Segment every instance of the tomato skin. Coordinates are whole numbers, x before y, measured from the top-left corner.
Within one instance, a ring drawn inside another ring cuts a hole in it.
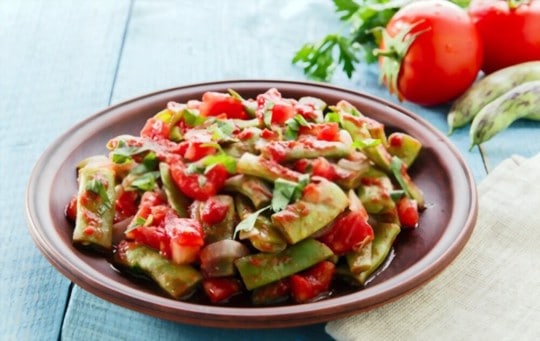
[[[228,176],[226,168],[222,164],[217,164],[212,167],[203,174],[191,173],[193,174],[188,174],[185,165],[179,161],[170,164],[170,169],[171,175],[174,181],[185,195],[195,200],[205,201],[210,197],[216,194],[223,186]]]
[[[203,280],[202,285],[204,290],[206,294],[209,298],[212,303],[219,303],[224,301],[228,299],[232,296],[238,294],[242,292],[242,288],[240,284],[237,279],[231,278],[209,278]]]
[[[136,214],[138,209],[137,205],[138,193],[135,191],[128,191],[122,190],[118,195],[115,202],[115,216],[114,221],[117,222],[127,218]]]
[[[397,205],[398,217],[402,227],[407,228],[415,228],[418,226],[419,220],[418,206],[415,200],[411,199],[407,197],[404,197],[397,201]]]
[[[472,21],[464,10],[451,2],[439,0],[414,2],[405,6],[394,15],[387,25],[386,30],[391,37],[395,37],[402,30],[415,25],[408,36],[412,34],[419,33],[408,49],[403,58],[397,80],[397,89],[392,89],[392,84],[388,84],[388,79],[384,80],[391,91],[397,91],[400,98],[425,106],[441,104],[454,99],[463,93],[475,80],[480,69],[483,57],[483,52],[479,33]],[[378,61],[382,64],[387,57],[381,57]],[[384,51],[384,40],[380,46]]]
[[[312,175],[316,176],[320,176],[325,178],[328,180],[332,181],[336,179],[337,177],[337,173],[335,168],[333,164],[330,163],[327,159],[323,157],[320,157],[316,159],[311,163],[312,169]]]
[[[227,118],[245,119],[249,118],[240,99],[235,98],[228,94],[215,92],[205,92],[202,97],[202,101],[199,106],[200,114],[205,117],[214,116],[218,116],[222,114],[225,114]]]
[[[163,121],[153,117],[146,121],[145,125],[141,131],[140,134],[141,137],[145,137],[153,140],[168,139],[170,134],[170,129],[168,125]]]
[[[297,113],[295,109],[295,103],[288,99],[282,98],[281,93],[277,89],[273,88],[263,94],[257,95],[257,115],[260,120],[264,120],[264,113],[270,105],[271,107],[272,116],[271,119],[271,123],[274,124],[282,125],[289,119],[294,117]]]
[[[66,218],[72,222],[76,222],[77,210],[77,197],[76,195],[71,198],[71,199],[65,208],[65,214]]]
[[[510,7],[508,1],[500,0],[472,0],[469,6],[469,14],[479,31],[482,39],[484,54],[482,69],[485,73],[490,73],[502,68],[527,61],[540,60],[540,1],[535,0],[521,3],[514,8]]]
[[[220,201],[215,197],[211,197],[204,203],[204,207],[201,213],[201,218],[203,222],[210,225],[214,225],[219,223],[223,221],[229,209],[228,205]]]
[[[350,211],[339,216],[332,224],[328,232],[318,239],[325,244],[337,255],[343,255],[350,251],[360,248],[367,243],[374,239],[374,231],[367,221],[366,213],[358,211]]]
[[[328,261],[323,261],[298,274],[292,275],[290,278],[290,285],[293,299],[298,303],[304,303],[329,290],[331,282],[335,272],[335,265]]]

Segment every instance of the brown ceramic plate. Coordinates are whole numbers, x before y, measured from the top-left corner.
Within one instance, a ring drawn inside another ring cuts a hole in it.
[[[473,179],[465,163],[458,152],[445,137],[428,123],[411,112],[383,100],[355,91],[314,83],[282,81],[259,81],[243,80],[191,85],[149,94],[106,109],[92,116],[69,130],[47,149],[36,165],[27,188],[27,213],[31,234],[36,244],[50,262],[65,276],[84,289],[110,302],[157,317],[190,324],[230,328],[261,328],[295,326],[327,321],[368,310],[396,299],[426,283],[447,266],[463,248],[473,229],[477,215],[477,197]],[[114,270],[106,259],[79,251],[72,246],[71,239],[72,228],[64,217],[64,207],[76,191],[76,163],[89,156],[106,153],[105,144],[111,138],[124,133],[138,134],[146,119],[162,109],[170,99],[179,102],[200,98],[205,91],[226,91],[231,87],[246,97],[253,97],[272,87],[278,88],[285,97],[316,96],[334,105],[341,98],[351,102],[363,112],[384,123],[388,130],[400,130],[415,136],[423,143],[424,149],[411,170],[414,179],[423,190],[429,207],[422,213],[418,229],[401,233],[395,245],[392,262],[361,290],[342,294],[314,303],[261,308],[257,307],[224,307],[178,301],[165,297],[152,288],[137,283]]]

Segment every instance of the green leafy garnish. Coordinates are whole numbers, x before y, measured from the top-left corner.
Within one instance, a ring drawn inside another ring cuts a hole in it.
[[[123,140],[119,140],[117,145],[115,149],[111,153],[111,159],[114,163],[121,164],[126,163],[132,161],[132,157],[134,156],[150,150],[147,146],[139,146],[141,147],[134,146],[130,146]]]
[[[241,231],[245,231],[247,232],[251,231],[254,227],[257,218],[261,213],[270,208],[270,206],[267,206],[262,208],[257,211],[250,214],[237,225],[234,232],[233,237],[233,239],[235,239],[237,234]]]
[[[183,115],[184,121],[189,127],[193,127],[198,126],[202,124],[206,121],[206,117],[200,116],[198,110],[186,109],[183,111]]]
[[[204,157],[200,162],[207,168],[213,166],[217,164],[222,164],[227,170],[231,174],[236,173],[236,166],[237,160],[233,157],[229,155],[224,152]]]
[[[230,140],[232,134],[235,129],[235,125],[231,122],[230,121],[216,120],[214,124],[213,124],[207,128],[208,130],[212,135],[212,140],[217,141],[226,140]]]
[[[404,164],[401,159],[395,156],[393,156],[391,160],[390,166],[390,170],[391,170],[396,180],[399,184],[407,197],[412,198],[414,198],[413,197],[409,190],[408,191],[409,187],[407,183],[403,177],[402,171],[404,166]]]
[[[286,128],[285,127],[284,135],[285,139],[290,140],[295,140],[297,139],[299,130],[301,126],[309,126],[309,122],[307,122],[305,118],[301,115],[297,114],[296,116],[290,119],[289,119],[285,122]]]
[[[153,172],[148,172],[143,174],[135,179],[131,184],[131,187],[144,191],[149,191],[154,189],[156,185],[156,179],[160,176],[158,171],[151,171]]]
[[[325,115],[325,122],[331,122],[338,123],[341,127],[342,122],[342,118],[340,114],[336,112],[330,112]]]
[[[301,197],[302,192],[305,187],[309,182],[309,177],[305,176],[299,183],[279,178],[274,183],[274,187],[272,200],[271,204],[273,212],[279,212],[286,208],[288,204],[297,200]]]
[[[303,64],[305,74],[314,79],[328,81],[332,76],[337,65],[341,65],[342,69],[350,79],[357,65],[361,61],[372,63],[378,60],[372,51],[380,44],[372,29],[380,27],[385,27],[394,14],[403,6],[412,0],[366,0],[362,1],[346,0],[333,0],[336,12],[340,14],[340,20],[344,22],[349,30],[346,34],[339,33],[329,34],[319,42],[305,44],[296,54],[293,59],[293,63]]]
[[[88,182],[86,186],[86,190],[99,195],[99,196],[103,204],[99,207],[98,212],[101,215],[111,208],[112,204],[110,199],[107,193],[106,187],[101,180],[97,178],[94,178]]]

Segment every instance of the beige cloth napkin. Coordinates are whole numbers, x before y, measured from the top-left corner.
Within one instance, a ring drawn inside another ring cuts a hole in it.
[[[479,197],[479,218],[471,238],[461,253],[442,273],[420,289],[394,302],[371,311],[326,324],[326,332],[338,340],[540,340],[540,154],[530,159],[515,157],[504,161],[478,185]]]

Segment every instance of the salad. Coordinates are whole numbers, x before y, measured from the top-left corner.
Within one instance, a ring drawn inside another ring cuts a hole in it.
[[[120,271],[130,276],[146,278],[163,292],[174,299],[203,301],[213,304],[230,304],[242,296],[255,306],[312,302],[332,296],[341,285],[359,291],[387,259],[399,231],[418,227],[420,213],[425,206],[422,192],[409,176],[409,170],[423,147],[417,139],[402,132],[386,133],[383,124],[365,115],[347,101],[342,100],[330,105],[315,97],[284,98],[277,89],[273,88],[253,98],[245,99],[232,89],[227,93],[207,92],[200,98],[181,103],[169,102],[164,109],[147,120],[139,135],[120,135],[107,142],[108,154],[89,157],[78,164],[78,191],[66,207],[66,217],[74,223],[73,244],[100,252]]]

